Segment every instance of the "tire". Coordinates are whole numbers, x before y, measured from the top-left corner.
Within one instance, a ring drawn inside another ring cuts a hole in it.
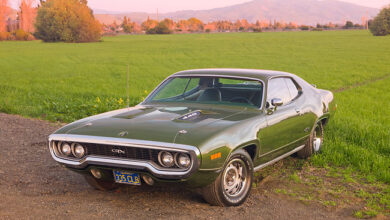
[[[314,153],[318,153],[321,149],[323,142],[324,133],[323,130],[323,126],[321,122],[322,121],[318,122],[312,131],[309,138],[306,143],[304,148],[301,150],[297,152],[298,157],[304,159],[306,159],[313,155]]]
[[[93,177],[94,176],[88,175],[83,175],[87,183],[92,187],[98,190],[105,191],[110,191],[114,190],[118,188],[118,186],[115,182],[111,181],[100,180]]]
[[[215,181],[209,185],[201,189],[202,197],[210,204],[216,206],[238,206],[245,202],[251,190],[252,185],[253,181],[253,163],[251,158],[247,152],[241,149],[233,153],[221,172]],[[243,178],[237,178],[241,176]]]

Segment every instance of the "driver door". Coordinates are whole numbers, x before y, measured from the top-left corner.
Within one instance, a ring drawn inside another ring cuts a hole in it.
[[[296,147],[298,147],[296,141],[300,139],[300,133],[298,132],[300,120],[299,116],[299,112],[293,100],[295,98],[291,96],[286,82],[286,78],[282,77],[277,78],[273,78],[269,80],[267,90],[266,116],[267,127],[259,132],[260,150],[260,157],[263,157],[265,162],[290,151]],[[279,99],[282,101],[282,105],[278,106],[272,106],[272,99]]]

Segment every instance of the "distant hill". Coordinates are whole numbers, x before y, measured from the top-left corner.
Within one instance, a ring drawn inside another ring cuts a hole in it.
[[[311,24],[332,22],[335,23],[342,23],[349,20],[355,23],[362,23],[362,16],[374,17],[379,11],[379,9],[371,8],[335,0],[255,0],[250,2],[231,6],[206,10],[200,10],[194,11],[190,10],[161,14],[159,15],[159,19],[170,18],[174,20],[187,19],[192,17],[196,17],[205,22],[220,20],[228,20],[235,21],[238,19],[246,19],[250,22],[256,22],[256,20],[275,20],[288,22],[291,21],[300,24]],[[116,19],[121,21],[124,15],[137,22],[141,22],[147,19],[148,15],[151,18],[156,19],[156,14],[138,13],[129,13],[111,14],[105,17],[104,23],[111,23]],[[101,15],[97,13],[96,17],[100,20]]]

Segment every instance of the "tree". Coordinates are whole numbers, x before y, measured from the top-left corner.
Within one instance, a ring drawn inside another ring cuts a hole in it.
[[[188,20],[179,20],[177,23],[177,28],[179,31],[183,31],[184,32],[189,30],[189,24]]]
[[[354,26],[353,22],[349,21],[347,21],[344,27],[346,29],[350,29],[354,27]]]
[[[149,31],[148,30],[153,28],[157,26],[158,25],[158,21],[157,20],[153,20],[148,17],[148,19],[144,22],[143,22],[141,26],[143,27],[141,28],[145,31]]]
[[[102,29],[100,24],[94,17],[91,10],[87,5],[87,1],[83,0],[47,0],[39,7],[35,27],[36,29],[35,36],[46,42],[54,42],[58,41],[73,42],[92,42],[99,41],[101,37],[101,31]]]
[[[390,5],[387,7],[383,8],[380,12],[373,20],[369,22],[369,28],[371,32],[374,36],[382,36],[389,35],[390,33]]]
[[[33,7],[34,0],[22,0],[20,6],[20,10],[18,13],[19,29],[21,29],[25,31],[26,32],[30,32],[30,33],[34,32],[34,25],[37,12],[36,13],[36,8]]]
[[[8,4],[8,0],[0,0],[0,32],[6,32],[7,30],[7,19],[9,12]]]
[[[165,19],[162,21],[161,22],[165,24],[165,27],[166,25],[168,29],[172,31],[174,30],[176,25],[174,21],[170,19],[167,18]]]
[[[193,17],[193,18],[188,19],[189,26],[189,30],[195,32],[203,30],[203,22],[198,19]]]
[[[171,34],[172,32],[164,21],[163,21],[159,23],[158,24],[158,25],[153,28],[150,29],[145,33],[150,34]]]
[[[130,18],[127,18],[125,15],[123,21],[123,22],[121,26],[122,26],[124,32],[127,33],[132,33],[134,28],[134,22],[133,24],[130,20]]]

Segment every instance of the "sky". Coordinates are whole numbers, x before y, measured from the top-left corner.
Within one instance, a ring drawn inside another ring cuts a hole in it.
[[[88,0],[90,8],[96,9],[117,12],[144,12],[155,13],[158,7],[159,13],[172,12],[182,10],[195,10],[208,9],[227,6],[231,5],[238,4],[250,1],[251,0]],[[341,0],[343,1],[357,4],[370,7],[380,8],[386,5],[390,4],[390,0]],[[8,0],[13,8],[17,8],[17,6],[20,0]]]

